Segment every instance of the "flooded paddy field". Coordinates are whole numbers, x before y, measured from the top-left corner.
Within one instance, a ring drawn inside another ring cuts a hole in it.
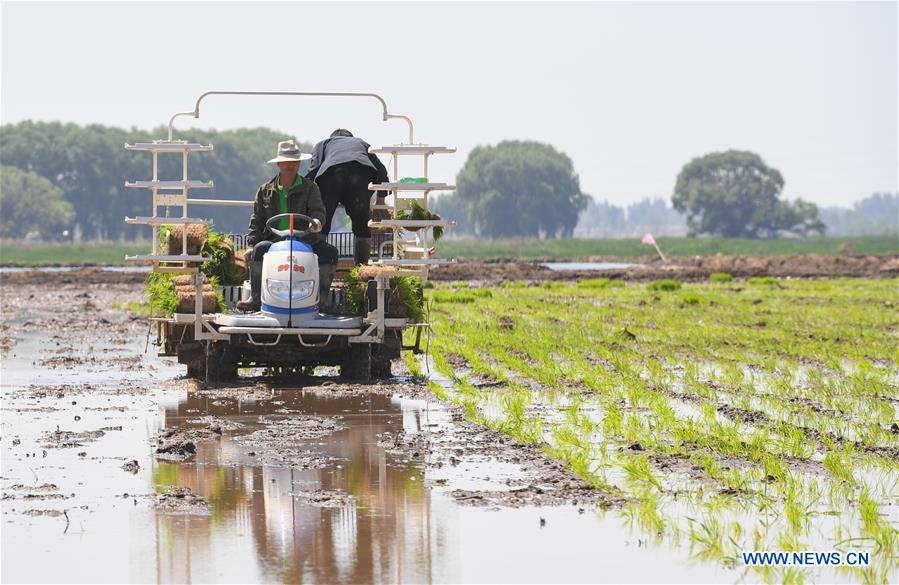
[[[555,582],[642,581],[717,582],[742,580],[746,568],[695,559],[688,549],[655,542],[628,521],[626,498],[582,478],[542,449],[468,420],[463,406],[437,398],[424,382],[399,368],[394,378],[364,385],[343,384],[328,368],[306,378],[269,379],[252,370],[234,385],[200,385],[184,377],[184,367],[156,356],[146,321],[119,308],[140,299],[141,287],[127,275],[97,275],[82,281],[75,270],[30,280],[22,273],[0,284],[3,320],[0,488],[2,492],[2,581],[7,582]]]
[[[892,279],[795,280],[766,277],[735,280],[724,274],[716,283],[686,284],[669,280],[644,284],[604,278],[537,282],[505,281],[491,288],[463,282],[442,284],[430,292],[432,333],[427,367],[443,376],[431,378],[432,390],[463,408],[467,419],[539,448],[561,461],[599,491],[624,499],[620,514],[653,544],[686,550],[709,565],[747,569],[742,553],[754,551],[838,551],[844,567],[799,566],[757,567],[741,578],[749,581],[898,582],[899,573],[899,281]],[[868,566],[847,566],[861,554],[869,555]]]

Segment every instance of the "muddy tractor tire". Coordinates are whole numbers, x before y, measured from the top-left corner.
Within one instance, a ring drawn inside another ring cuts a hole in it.
[[[395,329],[388,329],[384,334],[384,343],[376,344],[371,346],[371,375],[376,378],[385,379],[393,375],[389,368],[395,359],[399,359],[401,350],[403,345],[403,332]]]
[[[184,344],[178,348],[178,354],[179,362],[187,364],[187,377],[209,382],[226,382],[234,379],[238,376],[237,357],[236,352],[229,344],[221,342],[209,342],[208,346],[202,343],[196,343]]]
[[[384,343],[372,345],[371,348],[372,357],[371,372],[373,378],[382,379],[390,378],[392,376],[391,367],[392,361],[400,357],[400,352],[402,341],[402,332],[395,330],[386,330],[384,338]]]
[[[346,380],[350,380],[367,383],[371,380],[372,372],[372,362],[371,345],[367,343],[353,343],[348,345],[347,351],[340,365],[340,378]]]
[[[205,380],[208,382],[225,382],[233,380],[238,376],[237,356],[235,351],[228,343],[220,342],[210,342],[206,365],[206,373]]]
[[[373,359],[371,366],[371,377],[377,379],[386,379],[392,376],[391,367],[392,360],[388,359]]]

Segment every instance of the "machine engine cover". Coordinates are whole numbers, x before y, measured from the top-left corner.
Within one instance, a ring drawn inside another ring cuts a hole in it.
[[[262,284],[261,297],[263,314],[268,314],[285,323],[288,316],[295,317],[317,313],[319,302],[319,273],[317,257],[313,252],[310,245],[296,240],[284,240],[273,244],[265,255],[263,261]]]

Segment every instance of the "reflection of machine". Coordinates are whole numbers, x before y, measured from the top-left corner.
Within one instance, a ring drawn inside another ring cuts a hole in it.
[[[254,314],[233,313],[203,314],[202,294],[196,294],[195,312],[155,318],[158,344],[164,348],[162,355],[175,356],[188,367],[188,376],[214,380],[235,377],[238,367],[302,368],[323,365],[340,365],[342,376],[366,380],[372,375],[388,375],[391,361],[400,355],[403,329],[417,328],[416,343],[407,349],[417,349],[421,331],[428,323],[411,323],[406,317],[389,317],[391,276],[412,276],[426,280],[430,266],[453,261],[433,258],[427,235],[430,228],[454,225],[451,221],[394,219],[397,213],[415,203],[427,209],[429,192],[453,190],[454,186],[441,183],[403,181],[399,175],[399,157],[406,155],[423,156],[426,177],[429,155],[455,152],[455,149],[413,143],[413,126],[409,117],[389,114],[383,98],[371,93],[260,92],[213,92],[201,94],[193,111],[177,113],[170,119],[168,139],[125,146],[127,150],[150,151],[154,160],[152,180],[125,183],[127,187],[148,188],[154,197],[151,217],[125,218],[126,223],[154,225],[151,254],[126,258],[152,265],[154,271],[192,274],[195,292],[202,291],[203,275],[197,268],[206,258],[187,252],[187,229],[182,230],[182,254],[160,255],[155,225],[207,224],[211,221],[187,217],[188,205],[238,205],[251,207],[254,202],[229,199],[197,199],[188,197],[190,189],[212,188],[212,182],[188,180],[188,153],[212,151],[214,147],[173,139],[173,122],[179,116],[199,117],[200,102],[209,95],[266,95],[371,97],[381,102],[383,120],[402,119],[409,125],[409,142],[370,151],[391,156],[391,182],[370,185],[370,189],[395,193],[386,207],[390,219],[370,223],[373,227],[392,230],[391,255],[378,254],[372,264],[391,268],[373,276],[364,295],[361,315],[325,315],[319,312],[321,295],[332,291],[319,291],[317,257],[299,239],[305,232],[294,230],[293,221],[310,219],[290,213],[290,230],[272,230],[287,239],[272,245],[263,262],[262,311]],[[181,154],[183,170],[181,180],[163,180],[158,177],[158,157],[160,153]],[[168,217],[171,207],[180,208],[180,217]],[[165,207],[165,216],[158,216],[158,207]]]

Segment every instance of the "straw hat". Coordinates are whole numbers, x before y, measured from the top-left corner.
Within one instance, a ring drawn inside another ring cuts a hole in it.
[[[301,152],[299,147],[293,139],[282,141],[278,143],[278,152],[276,157],[268,161],[268,163],[289,162],[308,160],[312,158],[311,154]]]

